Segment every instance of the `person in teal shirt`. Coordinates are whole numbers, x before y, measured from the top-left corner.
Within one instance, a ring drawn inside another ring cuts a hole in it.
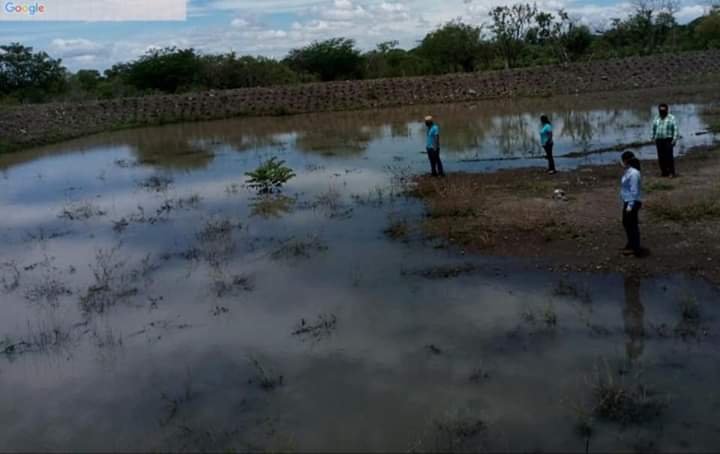
[[[555,174],[556,172],[555,164],[553,154],[554,141],[553,140],[553,127],[547,115],[541,115],[541,125],[540,134],[541,144],[546,154],[546,158],[548,161],[548,174]]]
[[[426,145],[426,150],[430,163],[432,176],[444,176],[444,171],[440,156],[440,143],[439,128],[430,115],[425,118],[425,123],[427,128]]]

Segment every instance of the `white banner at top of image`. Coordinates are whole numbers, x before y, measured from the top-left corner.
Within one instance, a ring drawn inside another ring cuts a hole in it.
[[[0,0],[0,21],[147,21],[185,21],[187,16],[187,0]]]

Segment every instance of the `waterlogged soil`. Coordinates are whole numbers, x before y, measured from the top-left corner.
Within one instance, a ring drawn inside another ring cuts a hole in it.
[[[706,280],[684,273],[646,277],[624,272],[584,273],[535,269],[533,260],[465,253],[414,228],[429,212],[422,201],[406,195],[415,177],[427,171],[420,118],[427,112],[437,115],[443,129],[444,156],[449,173],[489,171],[544,165],[537,150],[535,117],[547,111],[557,120],[559,155],[645,141],[656,94],[648,92],[610,96],[448,106],[177,125],[107,134],[0,158],[0,308],[0,451],[234,451],[257,450],[288,451],[540,451],[714,450],[720,443],[718,412],[720,292]],[[664,93],[684,126],[682,151],[714,141],[705,112],[717,93]],[[243,186],[246,173],[275,155],[298,174],[277,195],[261,198]],[[562,170],[615,161],[617,151],[560,158]],[[696,180],[687,158],[677,184]],[[596,171],[613,180],[617,169]]]
[[[644,276],[683,272],[703,277],[716,284],[720,284],[720,154],[720,147],[699,148],[676,161],[679,177],[672,179],[660,177],[656,161],[643,161],[645,197],[641,217],[641,235],[644,250],[641,257],[624,256],[621,251],[627,241],[621,224],[622,206],[619,197],[619,180],[624,171],[619,164],[578,168],[550,176],[537,169],[515,169],[488,174],[470,173],[452,173],[446,178],[418,177],[411,193],[424,201],[428,209],[426,219],[421,220],[419,228],[426,235],[467,251],[492,255],[542,259],[531,263],[551,269],[604,272],[611,271]]]

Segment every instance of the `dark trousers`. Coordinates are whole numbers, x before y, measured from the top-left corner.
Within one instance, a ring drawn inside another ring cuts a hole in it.
[[[641,252],[640,251],[639,213],[643,203],[635,201],[632,210],[628,212],[627,209],[628,204],[627,202],[623,204],[623,215],[622,217],[623,225],[625,229],[627,237],[627,241],[626,248],[631,249],[637,253]]]
[[[674,147],[671,139],[657,139],[656,142],[658,158],[658,161],[662,176],[675,176],[674,151]]]
[[[553,154],[553,149],[554,143],[551,141],[544,145],[543,146],[544,149],[546,154],[546,158],[548,161],[548,170],[550,171],[554,171],[556,170],[555,165]]]
[[[442,163],[440,157],[440,153],[439,149],[427,148],[427,154],[430,162],[431,168],[431,172],[433,176],[438,176],[436,175],[444,176],[444,171]]]

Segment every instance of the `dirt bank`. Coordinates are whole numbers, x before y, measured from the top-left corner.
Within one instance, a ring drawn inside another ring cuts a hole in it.
[[[454,173],[441,180],[426,176],[417,178],[413,194],[423,199],[427,207],[427,216],[419,227],[425,236],[437,239],[466,251],[490,255],[532,258],[531,263],[557,270],[595,271],[599,272],[614,271],[644,275],[686,272],[703,277],[716,284],[720,281],[720,147],[694,151],[677,161],[680,177],[672,180],[658,177],[657,163],[653,161],[643,161],[645,201],[641,217],[641,230],[644,246],[650,249],[650,255],[644,258],[626,257],[619,252],[625,242],[618,191],[620,177],[623,171],[620,165],[588,167],[547,177],[541,169],[508,170],[490,174]],[[565,191],[567,201],[553,196],[555,188]]]
[[[428,77],[323,83],[279,87],[216,91],[168,96],[158,96],[67,104],[50,104],[5,108],[0,113],[0,153],[60,141],[104,131],[136,126],[248,116],[281,115],[314,112],[365,109],[422,104],[432,104],[514,97],[532,97],[684,85],[690,83],[717,81],[720,76],[720,51],[706,51],[581,63],[564,66],[550,66],[512,70]]]

